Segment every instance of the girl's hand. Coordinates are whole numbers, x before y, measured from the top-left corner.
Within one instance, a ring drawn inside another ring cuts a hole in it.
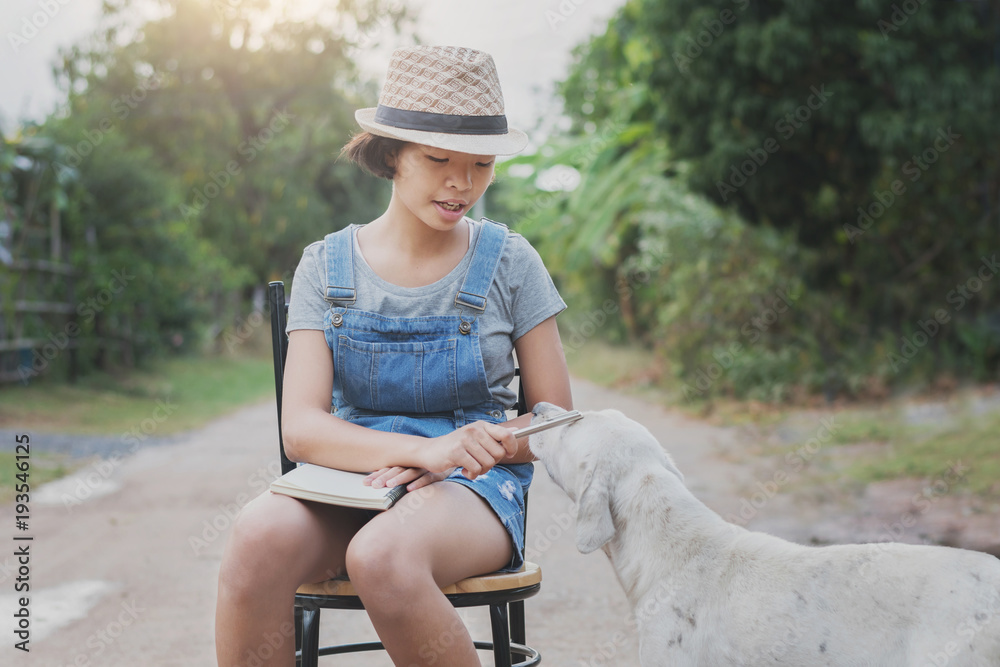
[[[517,442],[511,430],[501,425],[483,421],[477,421],[445,435],[430,439],[424,450],[424,468],[431,471],[442,471],[457,468],[463,468],[463,475],[469,479],[473,479],[489,470],[506,457],[517,453]]]
[[[377,488],[395,487],[401,485],[406,485],[408,491],[413,491],[446,478],[453,472],[454,468],[441,472],[431,473],[424,469],[395,466],[381,469],[370,474],[363,480],[364,484]]]

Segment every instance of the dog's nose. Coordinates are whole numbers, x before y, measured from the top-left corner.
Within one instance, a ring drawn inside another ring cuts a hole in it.
[[[563,409],[553,404],[546,402],[539,402],[532,408],[532,412],[539,417],[546,417],[564,411]]]

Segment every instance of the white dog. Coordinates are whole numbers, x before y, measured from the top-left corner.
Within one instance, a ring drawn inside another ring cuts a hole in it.
[[[988,554],[952,548],[891,543],[805,547],[728,523],[692,495],[672,461],[647,429],[614,410],[585,413],[583,420],[530,436],[530,446],[556,484],[577,504],[577,548],[585,554],[603,546],[636,616],[642,666],[713,667],[735,666],[1000,667],[1000,561]],[[562,410],[544,402],[533,410],[543,419]]]

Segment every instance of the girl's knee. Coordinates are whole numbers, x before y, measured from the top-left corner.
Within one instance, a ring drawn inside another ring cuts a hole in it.
[[[421,567],[421,561],[418,553],[381,531],[368,526],[357,533],[348,546],[346,556],[346,567],[348,575],[358,592],[368,592],[378,589],[393,591],[397,595],[405,594],[406,589],[422,579],[422,574],[430,569]]]
[[[352,581],[358,582],[370,578],[376,579],[384,575],[390,575],[399,559],[400,546],[369,530],[361,530],[352,540],[348,546],[346,554],[346,566],[348,574]]]
[[[240,551],[262,551],[258,548],[271,546],[265,552],[278,547],[289,539],[295,539],[296,505],[295,501],[288,503],[280,501],[278,496],[267,493],[253,500],[241,510],[234,523],[230,538],[230,544]]]
[[[261,575],[272,576],[282,563],[288,565],[301,550],[309,536],[303,505],[291,499],[266,493],[246,505],[237,517],[231,530],[223,557],[220,573],[220,582],[229,584],[242,582],[252,586],[259,586]]]

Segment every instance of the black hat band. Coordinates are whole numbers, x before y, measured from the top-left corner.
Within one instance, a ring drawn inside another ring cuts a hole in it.
[[[506,115],[490,116],[463,116],[392,108],[379,104],[376,109],[374,121],[381,124],[403,129],[452,134],[477,135],[503,135],[508,133]]]

